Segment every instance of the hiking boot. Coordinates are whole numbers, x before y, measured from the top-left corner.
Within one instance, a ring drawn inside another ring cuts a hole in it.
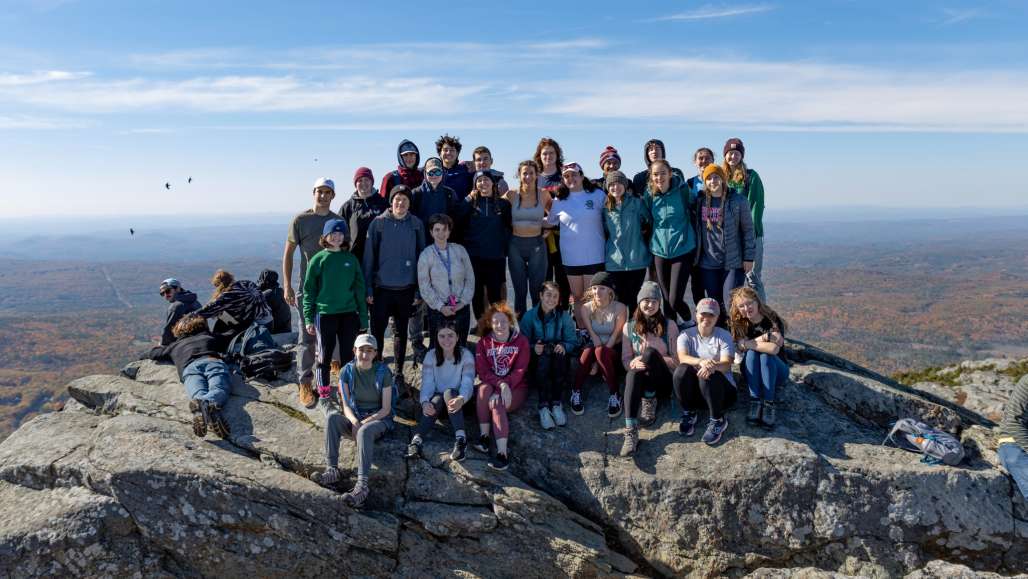
[[[414,439],[408,444],[405,456],[405,458],[410,459],[414,459],[422,457],[422,442],[418,439]]]
[[[192,425],[194,434],[198,437],[202,438],[206,436],[207,430],[207,422],[201,410],[200,401],[196,399],[192,399],[189,403],[189,408],[192,414]]]
[[[472,448],[476,450],[485,454],[489,454],[491,450],[491,441],[490,436],[486,435],[480,435],[476,441],[472,444]]]
[[[679,433],[684,436],[688,437],[693,435],[695,431],[695,426],[698,420],[698,413],[693,411],[683,411],[679,427]]]
[[[625,457],[633,455],[637,450],[639,442],[638,427],[630,427],[626,426],[624,433],[624,438],[622,447],[620,451],[620,456]]]
[[[703,442],[709,445],[717,444],[721,439],[728,426],[727,416],[719,420],[712,418],[709,421],[708,426],[702,438]]]
[[[342,498],[343,502],[355,509],[362,508],[369,494],[369,488],[367,484],[357,483],[348,493],[344,494]]]
[[[230,428],[221,411],[221,407],[208,401],[202,401],[201,406],[205,419],[209,427],[216,435],[222,439],[228,439],[230,435]]]
[[[749,411],[746,418],[747,422],[753,425],[757,425],[761,424],[761,415],[763,407],[762,401],[758,400],[751,400],[749,404]]]
[[[612,418],[618,416],[622,411],[622,403],[621,396],[616,393],[610,395],[608,402],[608,417]]]
[[[299,389],[299,402],[308,409],[313,409],[317,404],[317,398],[311,383],[307,382],[301,381],[298,387]]]
[[[579,389],[572,389],[570,397],[570,403],[572,412],[576,415],[582,415],[584,412],[584,405],[582,395],[582,391]]]
[[[762,426],[770,430],[774,428],[776,424],[776,410],[775,403],[769,401],[765,401],[764,406],[763,415],[761,421]]]
[[[566,426],[567,422],[567,416],[563,410],[562,405],[558,403],[550,408],[550,412],[556,425],[561,427]]]
[[[451,460],[459,462],[464,460],[466,456],[467,441],[465,437],[461,436],[456,438],[453,449],[450,454]]]
[[[311,480],[317,484],[324,486],[330,486],[338,483],[341,479],[341,474],[337,467],[328,467],[323,472],[319,473],[316,472],[311,474]]]
[[[495,456],[488,461],[488,465],[493,469],[502,471],[507,469],[509,465],[509,459],[507,454],[501,453],[498,452]]]
[[[650,426],[655,422],[657,407],[657,400],[655,396],[650,398],[646,397],[642,398],[639,413],[639,422],[640,426]]]
[[[545,407],[541,407],[539,410],[539,416],[541,425],[544,430],[551,430],[555,428],[555,424],[549,408]]]

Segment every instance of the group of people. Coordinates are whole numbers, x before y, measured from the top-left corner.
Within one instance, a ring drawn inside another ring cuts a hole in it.
[[[451,459],[464,460],[468,446],[489,456],[489,466],[504,470],[510,462],[508,415],[524,405],[531,387],[537,391],[539,425],[547,431],[567,424],[569,414],[584,414],[587,384],[593,376],[605,383],[608,417],[624,416],[623,457],[637,452],[640,429],[654,425],[659,400],[674,398],[680,406],[679,433],[692,437],[704,410],[709,415],[701,441],[717,445],[728,427],[727,411],[740,399],[731,366],[738,362],[750,398],[746,421],[771,430],[777,424],[776,392],[789,378],[782,351],[788,324],[768,305],[762,280],[764,191],[759,175],[745,165],[745,144],[736,137],[725,142],[721,164],[706,146],[692,154],[697,174],[689,179],[667,160],[664,144],[655,138],[643,145],[646,169],[628,179],[616,148],[606,147],[600,155],[601,176],[590,180],[579,163],[566,162],[558,142],[541,138],[532,157],[519,163],[511,184],[496,170],[488,147],[475,148],[472,161],[460,161],[460,139],[445,134],[435,142],[436,154],[422,164],[419,147],[407,139],[398,144],[396,169],[384,175],[379,189],[369,167],[355,170],[352,196],[333,212],[337,184],[325,177],[314,183],[312,207],[293,218],[284,248],[281,289],[273,272],[262,273],[259,286],[218,271],[215,297],[204,307],[174,279],[165,280],[160,291],[172,304],[162,345],[152,355],[174,360],[194,403],[194,431],[228,433],[219,413],[229,392],[217,348],[248,324],[277,324],[293,305],[300,319],[297,359],[299,399],[307,408],[321,407],[326,415],[325,452],[327,468],[313,478],[324,485],[339,482],[339,441],[344,434],[356,440],[359,476],[344,500],[358,507],[366,501],[374,443],[392,429],[396,402],[413,394],[403,376],[408,340],[421,373],[417,427],[405,455],[418,458],[435,422],[445,416],[455,432]],[[389,320],[393,320],[393,371],[381,359]],[[478,428],[465,426],[465,409],[478,420]],[[339,364],[339,381],[332,385],[332,362]],[[195,321],[216,318],[213,330]],[[508,275],[515,295],[507,296]]]

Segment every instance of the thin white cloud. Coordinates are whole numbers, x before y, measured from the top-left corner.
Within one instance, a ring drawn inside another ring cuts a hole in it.
[[[8,74],[0,73],[0,88],[33,85],[55,82],[77,80],[90,76],[90,72],[77,72],[54,70],[48,71],[37,71],[26,74]]]
[[[0,116],[0,130],[56,130],[79,129],[87,128],[94,125],[90,121],[75,119],[45,118],[30,116]]]
[[[951,8],[942,8],[943,16],[942,25],[947,26],[975,19],[983,17],[987,14],[979,8],[961,8],[957,9]]]
[[[767,12],[775,9],[775,6],[768,4],[752,4],[727,7],[712,6],[710,5],[688,11],[654,18],[647,20],[647,22],[672,21],[693,21],[726,18]]]

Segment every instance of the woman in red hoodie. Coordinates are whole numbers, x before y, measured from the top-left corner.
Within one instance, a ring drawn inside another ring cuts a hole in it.
[[[507,414],[516,410],[522,406],[527,396],[526,371],[530,361],[530,346],[526,338],[517,332],[515,314],[504,301],[490,305],[478,322],[478,334],[480,338],[476,347],[476,371],[481,382],[477,390],[477,415],[481,433],[479,439],[471,445],[477,450],[488,454],[490,450],[490,429],[494,430],[496,453],[489,461],[489,466],[498,470],[505,470],[509,464],[507,444],[509,431]]]

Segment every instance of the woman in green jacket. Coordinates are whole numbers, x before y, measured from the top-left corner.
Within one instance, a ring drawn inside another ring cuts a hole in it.
[[[761,278],[764,246],[763,241],[763,225],[762,221],[765,206],[764,195],[764,188],[759,174],[754,170],[747,167],[744,161],[745,147],[740,138],[731,138],[726,141],[723,151],[724,159],[723,168],[727,176],[727,187],[736,190],[747,200],[750,209],[754,232],[755,242],[755,250],[753,268],[748,275],[750,284],[757,292],[763,302],[767,301],[765,289]]]
[[[664,316],[684,322],[691,322],[692,316],[684,296],[693,266],[696,244],[696,235],[690,215],[693,197],[683,178],[672,174],[672,168],[666,160],[661,159],[651,164],[649,181],[644,198],[653,222],[653,231],[650,241],[650,250],[653,256],[658,284],[664,297]]]
[[[604,218],[604,227],[606,236],[605,249],[605,271],[612,275],[617,301],[626,305],[630,316],[636,307],[636,297],[645,279],[647,269],[653,260],[643,234],[643,227],[649,226],[652,220],[646,203],[637,196],[626,194],[631,183],[621,171],[616,170],[607,174],[604,182],[607,195],[605,203]]]

